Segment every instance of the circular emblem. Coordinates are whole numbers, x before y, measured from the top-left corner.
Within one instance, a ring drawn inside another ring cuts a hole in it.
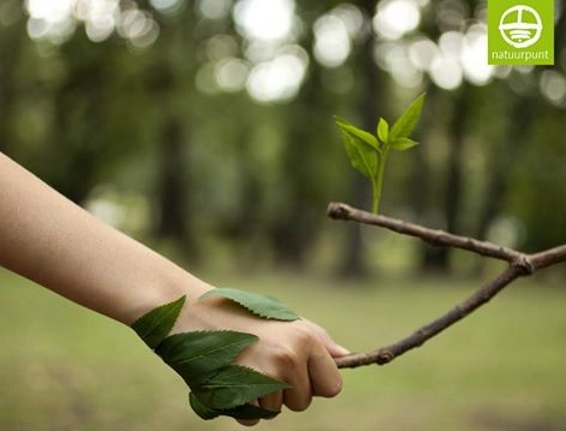
[[[530,6],[522,5],[517,5],[506,10],[501,17],[499,27],[500,32],[504,40],[510,45],[516,48],[526,48],[536,43],[539,39],[541,35],[543,27],[541,18],[537,11]]]

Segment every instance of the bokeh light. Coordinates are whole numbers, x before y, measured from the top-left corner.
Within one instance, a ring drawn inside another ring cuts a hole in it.
[[[245,37],[268,42],[276,42],[286,39],[290,34],[293,26],[294,18],[294,2],[291,0],[242,0],[236,4],[234,11],[235,21],[239,29]]]

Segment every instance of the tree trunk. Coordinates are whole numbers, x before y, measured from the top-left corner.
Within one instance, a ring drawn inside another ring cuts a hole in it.
[[[372,31],[358,47],[355,53],[355,71],[359,77],[359,82],[356,86],[360,91],[358,105],[359,116],[362,122],[361,128],[371,131],[375,130],[378,118],[384,113],[379,101],[384,99],[383,84],[383,73],[378,69],[373,57],[374,47],[374,36]],[[368,273],[367,264],[364,257],[364,251],[360,228],[357,224],[346,225],[348,230],[341,267],[341,275],[347,277],[364,278]],[[351,194],[353,201],[353,205],[363,208],[367,207],[368,197],[371,193],[366,179],[361,177],[357,172],[352,172]],[[376,2],[372,0],[363,0],[359,5],[367,19],[371,20],[375,12]]]
[[[463,83],[452,110],[453,114],[447,127],[449,148],[447,159],[448,168],[445,179],[445,193],[441,208],[444,213],[446,226],[441,227],[450,232],[457,233],[460,228],[460,215],[463,197],[463,171],[465,162],[464,157],[464,146],[465,128],[470,109],[470,94],[472,87],[467,83]],[[426,272],[446,274],[450,272],[449,260],[450,250],[446,248],[425,247],[423,253],[422,270]]]
[[[509,126],[502,146],[498,147],[497,154],[493,154],[491,158],[492,162],[491,166],[486,173],[491,178],[487,181],[488,187],[484,194],[485,197],[480,214],[476,237],[482,240],[486,239],[488,231],[494,220],[500,212],[503,205],[503,198],[509,186],[508,179],[508,170],[514,165],[521,154],[521,150],[524,146],[526,136],[533,120],[532,109],[533,100],[529,97],[524,97],[516,95],[514,105],[512,109],[511,120],[508,122]]]
[[[160,157],[160,165],[158,185],[158,195],[159,217],[157,228],[157,235],[162,238],[173,240],[188,257],[196,259],[196,249],[193,235],[188,224],[188,201],[186,191],[188,187],[187,171],[186,142],[182,125],[177,117],[170,117],[164,126]]]
[[[14,65],[18,64],[18,59],[21,53],[22,47],[22,43],[25,37],[25,20],[23,16],[16,18],[16,22],[6,26],[0,25],[0,131],[0,151],[4,152],[8,152],[11,147],[16,147],[14,140],[14,135],[11,130],[12,115],[12,111],[16,96],[15,92],[16,88],[15,82],[17,69]]]

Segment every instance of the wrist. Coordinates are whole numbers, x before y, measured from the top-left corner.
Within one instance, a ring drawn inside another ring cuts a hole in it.
[[[203,281],[166,259],[159,256],[158,261],[148,277],[141,287],[135,289],[131,289],[127,298],[122,301],[122,306],[115,310],[113,318],[129,326],[141,316],[153,309],[164,304],[178,299],[183,296],[187,296],[185,307],[190,307],[197,303],[198,297],[214,287]]]

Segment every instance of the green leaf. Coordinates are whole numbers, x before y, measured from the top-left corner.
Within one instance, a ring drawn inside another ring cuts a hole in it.
[[[378,123],[377,130],[377,135],[379,139],[383,144],[387,144],[388,143],[389,135],[389,125],[387,121],[383,118],[380,118]]]
[[[173,327],[186,300],[186,296],[184,296],[174,301],[155,308],[144,315],[134,322],[131,327],[139,336],[151,349],[155,349],[160,342],[166,337]]]
[[[335,121],[340,130],[345,150],[349,158],[351,165],[363,175],[369,178],[373,178],[376,173],[378,164],[379,150],[375,148],[369,143],[370,139],[364,140],[354,131],[361,131],[344,120],[338,119]],[[377,139],[371,135],[374,141],[377,147]]]
[[[211,372],[230,365],[245,348],[258,340],[257,336],[250,334],[231,331],[201,331],[175,334],[164,339],[154,351],[182,377],[189,386],[193,386],[203,379],[206,379]]]
[[[199,300],[214,297],[221,297],[226,298],[239,304],[254,314],[263,318],[284,321],[289,321],[298,320],[300,317],[282,302],[272,296],[246,292],[237,289],[227,288],[217,288],[209,291],[200,297]]]
[[[251,404],[246,404],[229,409],[212,409],[201,402],[195,394],[191,392],[189,395],[189,401],[192,408],[201,418],[206,420],[213,419],[221,415],[228,416],[237,419],[247,420],[254,419],[271,419],[278,415],[281,412],[270,411]]]
[[[379,144],[375,136],[368,132],[353,125],[353,124],[342,118],[335,116],[335,121],[340,130],[360,140],[368,145],[377,151],[381,151]]]
[[[215,409],[210,408],[199,400],[197,396],[190,392],[189,395],[189,402],[191,407],[196,414],[200,417],[205,420],[210,420],[215,418],[221,415],[221,412]]]
[[[250,404],[243,404],[245,405],[238,406],[228,410],[220,410],[221,414],[237,419],[242,419],[246,420],[255,419],[271,419],[277,416],[281,412],[267,410],[257,406]]]
[[[391,148],[397,151],[405,151],[418,145],[419,143],[409,138],[404,137],[402,138],[398,138],[394,141],[391,144]]]
[[[277,380],[246,367],[231,365],[220,370],[206,381],[194,388],[191,388],[202,404],[213,409],[228,409],[249,403],[263,396],[276,391],[289,388],[288,384]]]
[[[422,93],[417,99],[416,98],[395,123],[391,129],[390,140],[393,142],[400,138],[408,138],[412,133],[420,117],[426,93]]]

